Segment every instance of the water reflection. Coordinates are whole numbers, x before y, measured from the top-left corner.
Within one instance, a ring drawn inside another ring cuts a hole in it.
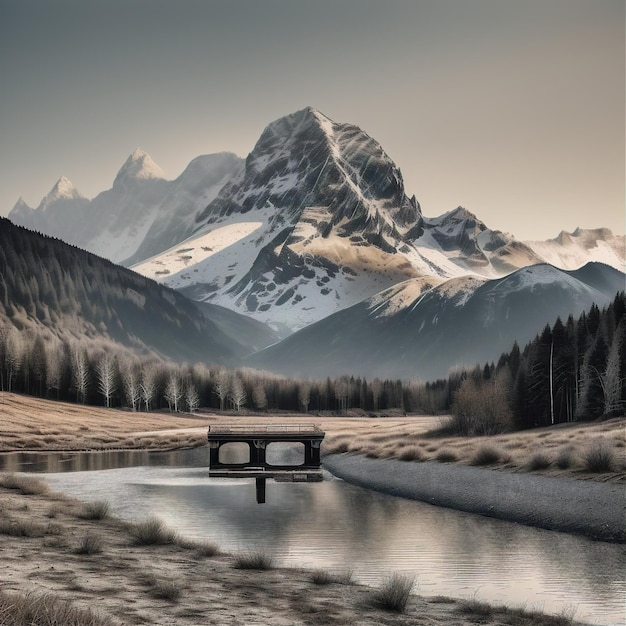
[[[131,467],[106,471],[48,474],[46,478],[53,488],[87,500],[107,499],[117,515],[133,520],[156,515],[188,537],[215,540],[224,550],[233,551],[261,546],[272,550],[282,564],[311,567],[352,569],[358,580],[373,584],[392,571],[416,573],[420,594],[474,597],[487,601],[537,608],[556,613],[572,605],[578,606],[577,619],[602,624],[624,624],[624,595],[626,591],[626,550],[624,546],[591,541],[581,537],[537,529],[431,506],[364,490],[327,476],[323,483],[267,483],[267,504],[256,505],[254,480],[209,479],[205,454],[196,451],[195,461],[185,460],[196,467],[166,467],[172,460],[171,456],[150,456],[151,467]]]
[[[20,451],[0,454],[0,471],[7,472],[42,472],[51,473],[102,470],[125,467],[156,466],[208,465],[208,453],[206,448],[195,448],[188,450],[181,450],[169,452],[161,452],[142,450],[107,450],[96,452],[65,451],[53,452]]]

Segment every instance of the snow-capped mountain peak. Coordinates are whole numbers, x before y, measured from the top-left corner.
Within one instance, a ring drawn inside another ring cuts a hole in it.
[[[50,191],[42,200],[37,210],[44,211],[53,204],[59,201],[83,199],[84,197],[72,183],[65,176],[61,176]]]
[[[118,186],[133,180],[164,179],[165,176],[163,171],[144,150],[138,147],[128,158],[116,176],[113,187]]]

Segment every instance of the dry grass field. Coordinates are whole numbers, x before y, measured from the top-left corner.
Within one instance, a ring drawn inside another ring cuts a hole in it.
[[[207,425],[225,423],[316,423],[327,433],[322,453],[351,452],[379,458],[396,458],[410,462],[431,461],[485,466],[497,470],[534,473],[604,481],[626,481],[626,418],[616,418],[602,422],[564,424],[552,427],[486,437],[439,436],[435,433],[445,424],[446,417],[410,416],[376,418],[303,415],[249,415],[200,413],[192,416],[165,412],[140,413],[50,401],[14,394],[0,393],[0,453],[14,451],[139,449],[171,450],[205,445]]]
[[[483,437],[438,436],[436,432],[446,418],[421,418],[413,421],[409,419],[396,423],[370,420],[369,426],[353,428],[349,423],[337,424],[330,428],[324,444],[324,453],[350,452],[377,458],[393,458],[416,462],[432,461],[489,467],[493,469],[520,472],[533,472],[547,475],[606,481],[626,481],[626,418],[616,418],[602,422],[565,424],[551,427]]]

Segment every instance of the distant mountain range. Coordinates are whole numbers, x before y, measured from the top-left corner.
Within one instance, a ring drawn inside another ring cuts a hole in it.
[[[243,160],[231,153],[225,153],[201,156],[193,160],[175,181],[165,181],[161,168],[140,148],[132,153],[116,175],[111,189],[102,192],[92,200],[85,199],[67,178],[61,177],[47,196],[43,198],[38,207],[32,209],[20,198],[9,214],[9,219],[16,224],[60,239],[117,263],[145,258],[174,245],[191,234],[196,215],[217,193],[228,179],[242,167]]]
[[[436,218],[425,217],[416,198],[406,195],[401,172],[376,141],[354,125],[335,122],[310,107],[270,123],[245,161],[228,152],[195,158],[177,179],[169,182],[149,156],[138,148],[116,175],[112,188],[88,201],[63,177],[34,210],[20,199],[8,217],[16,223],[43,232],[123,264],[203,304],[208,319],[224,319],[226,309],[255,319],[237,352],[241,357],[285,336],[285,340],[249,358],[248,364],[288,373],[296,371],[304,375],[356,372],[369,376],[441,376],[452,366],[497,357],[497,352],[511,348],[512,340],[525,341],[558,316],[576,315],[593,302],[602,306],[624,287],[625,238],[606,229],[578,230],[545,242],[521,242],[508,234],[493,230],[461,206]],[[241,321],[224,325],[233,333],[244,333]],[[279,334],[271,340],[266,324]]]

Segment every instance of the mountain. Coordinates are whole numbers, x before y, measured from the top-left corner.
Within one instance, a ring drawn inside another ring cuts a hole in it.
[[[546,264],[525,267],[499,279],[488,279],[469,276],[446,280],[412,279],[324,319],[259,352],[248,359],[249,365],[279,373],[303,376],[320,377],[348,374],[371,377],[432,380],[446,375],[452,367],[495,360],[516,341],[523,345],[559,316],[565,321],[570,314],[576,316],[594,304],[602,306],[612,301],[617,292],[624,289],[625,274],[604,264],[590,263],[577,270],[565,271]]]
[[[614,235],[609,228],[587,229],[577,228],[573,233],[562,231],[556,238],[545,241],[527,241],[526,245],[534,251],[539,257],[556,266],[571,269],[575,269],[590,261],[594,261],[607,264],[623,271],[625,267],[626,237],[622,235]]]
[[[268,124],[241,170],[197,216],[194,234],[160,254],[132,266],[135,270],[179,290],[194,299],[219,304],[270,324],[286,336],[398,283],[425,277],[444,279],[466,276],[497,278],[529,265],[546,262],[541,249],[515,239],[512,235],[491,229],[462,206],[436,218],[426,218],[415,198],[406,196],[401,172],[376,141],[355,125],[334,122],[318,111],[309,107]],[[560,265],[565,269],[573,269],[592,259],[579,255],[581,263]],[[616,254],[612,264],[623,269],[624,252]]]
[[[496,258],[498,246],[513,246],[511,237],[489,230],[467,211],[460,208],[438,219],[426,220],[416,199],[406,196],[401,172],[376,141],[355,125],[334,122],[310,107],[272,122],[264,131],[242,169],[198,216],[195,235],[165,252],[132,268],[181,291],[194,299],[215,303],[242,312],[291,333],[399,282],[424,276],[451,277],[479,271],[494,276],[517,267]],[[522,244],[517,244],[523,262],[540,260]],[[470,259],[465,252],[473,245],[476,255]],[[481,232],[479,244],[467,242]]]
[[[200,310],[196,304],[177,292],[122,267],[65,243],[14,225],[8,219],[0,218],[0,274],[3,278],[0,291],[0,327],[14,327],[23,331],[34,331],[63,338],[114,344],[137,353],[154,353],[173,360],[236,365],[243,355],[277,340],[276,336],[271,330],[252,320],[245,320],[235,313],[217,308]]]
[[[491,229],[470,211],[460,206],[438,217],[426,217],[416,199],[406,194],[401,171],[374,139],[354,124],[334,122],[311,106],[269,123],[245,161],[228,152],[195,158],[176,180],[166,182],[160,169],[144,151],[137,149],[120,169],[111,189],[88,201],[65,179],[61,179],[37,209],[30,209],[20,198],[10,215],[16,222],[52,235],[126,265],[198,301],[218,305],[270,325],[284,337],[403,282],[425,280],[433,285],[455,278],[497,279],[531,265],[548,263],[565,270],[576,269],[593,260],[625,270],[625,239],[605,229],[564,233],[547,242],[521,242],[512,235]]]
[[[146,258],[189,236],[197,212],[206,205],[241,166],[243,161],[234,154],[226,153],[202,156],[195,159],[175,181],[165,181],[161,168],[139,147],[128,158],[115,177],[112,188],[89,200],[83,197],[64,176],[34,210],[20,198],[8,216],[14,223],[52,236],[119,263],[129,259]]]

